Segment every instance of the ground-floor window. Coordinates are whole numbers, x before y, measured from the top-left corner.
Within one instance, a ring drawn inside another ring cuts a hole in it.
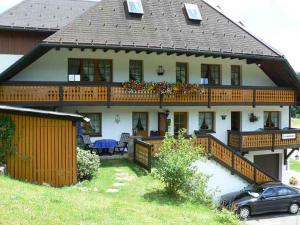
[[[200,112],[199,115],[199,131],[214,131],[214,112]]]
[[[264,128],[267,129],[279,129],[279,112],[264,112]]]
[[[81,114],[90,119],[90,123],[84,123],[83,125],[83,129],[82,133],[85,135],[96,136],[102,136],[102,114],[100,113],[83,113]]]
[[[187,130],[188,126],[187,128],[188,118],[188,113],[186,112],[174,112],[174,135],[178,135],[179,130],[181,129],[185,129]]]
[[[145,137],[149,136],[148,135],[148,113],[146,112],[133,112],[132,119],[132,123],[133,135]]]

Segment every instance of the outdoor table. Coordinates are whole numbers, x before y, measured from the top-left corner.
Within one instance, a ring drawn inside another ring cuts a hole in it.
[[[94,147],[95,149],[103,151],[103,153],[109,153],[109,149],[113,149],[117,146],[118,142],[116,140],[110,139],[101,139],[103,140],[98,140],[94,143]]]

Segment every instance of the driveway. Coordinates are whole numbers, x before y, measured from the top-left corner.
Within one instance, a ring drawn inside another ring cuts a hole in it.
[[[259,216],[255,216],[251,217],[247,222],[246,220],[246,225],[300,225],[300,214],[296,215],[291,215],[287,213],[283,213],[285,214],[270,214]]]

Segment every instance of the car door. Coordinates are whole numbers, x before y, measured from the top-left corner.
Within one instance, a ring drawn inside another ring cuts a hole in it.
[[[290,189],[287,187],[277,187],[276,190],[277,193],[276,208],[275,210],[278,211],[286,211],[288,210],[290,205],[293,200],[292,197],[295,192]]]
[[[276,203],[277,194],[275,189],[273,188],[267,188],[257,200],[253,203],[252,207],[252,211],[254,214],[258,214],[268,212],[272,212],[276,210],[275,201]]]

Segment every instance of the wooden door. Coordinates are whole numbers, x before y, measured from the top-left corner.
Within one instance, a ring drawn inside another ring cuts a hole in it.
[[[241,131],[241,112],[231,112],[231,130],[236,131]]]
[[[158,115],[158,127],[159,135],[161,136],[165,136],[165,135],[167,131],[167,121],[166,114],[164,113],[159,112]]]
[[[254,163],[256,164],[264,171],[276,178],[279,179],[279,154],[267,154],[269,155],[264,155],[254,156]]]

